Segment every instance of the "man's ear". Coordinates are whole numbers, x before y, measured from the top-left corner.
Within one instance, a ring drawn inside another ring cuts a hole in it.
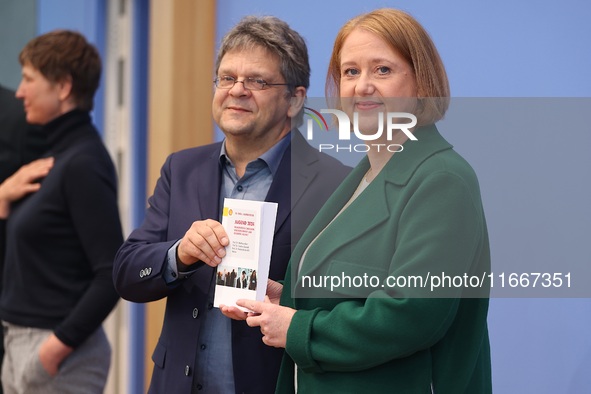
[[[290,106],[288,110],[288,117],[293,118],[300,112],[304,105],[306,97],[306,93],[307,91],[305,87],[300,86],[295,88],[295,90],[290,100]]]

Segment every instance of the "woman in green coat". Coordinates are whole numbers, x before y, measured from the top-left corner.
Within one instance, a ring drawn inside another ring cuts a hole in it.
[[[398,10],[381,9],[354,18],[341,29],[336,39],[328,71],[327,96],[339,98],[336,107],[353,119],[354,132],[367,136],[376,134],[375,130],[387,130],[386,117],[377,114],[400,113],[391,122],[404,123],[415,116],[416,123],[409,124],[410,132],[394,130],[369,141],[367,155],[328,200],[295,248],[283,287],[273,283],[268,290],[270,298],[263,302],[241,300],[237,303],[253,311],[246,319],[249,326],[260,326],[266,345],[286,348],[277,389],[278,393],[387,393],[485,394],[491,392],[490,352],[487,328],[488,292],[486,273],[490,271],[490,252],[486,225],[477,178],[470,166],[438,132],[435,123],[443,117],[449,105],[449,85],[443,64],[430,37],[414,18]],[[234,310],[225,309],[227,316],[240,317]],[[280,305],[275,302],[281,292]]]

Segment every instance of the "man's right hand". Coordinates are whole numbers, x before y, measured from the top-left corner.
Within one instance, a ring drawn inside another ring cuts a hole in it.
[[[186,266],[190,266],[198,261],[201,261],[210,266],[215,267],[219,264],[226,253],[225,248],[229,243],[228,237],[222,225],[217,221],[208,218],[207,220],[195,221],[190,228],[185,234],[178,246],[177,251],[177,262]]]

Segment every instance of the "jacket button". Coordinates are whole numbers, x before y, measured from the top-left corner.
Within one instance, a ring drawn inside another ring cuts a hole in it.
[[[205,344],[201,344],[203,345],[200,345],[200,349],[203,350],[205,350],[207,346]]]
[[[196,308],[194,308],[192,314],[193,318],[197,318],[199,314],[199,310]]]
[[[207,306],[207,309],[210,310],[213,308],[213,303],[209,303]]]
[[[190,374],[190,368],[187,364],[185,367],[185,371],[184,371],[186,376],[189,376]]]
[[[142,269],[139,274],[140,278],[142,278],[151,274],[152,270],[151,266],[146,268]]]

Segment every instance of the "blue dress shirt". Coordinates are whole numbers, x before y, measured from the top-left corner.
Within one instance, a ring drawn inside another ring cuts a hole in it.
[[[199,350],[195,367],[194,383],[198,384],[204,393],[218,393],[222,394],[235,392],[232,362],[231,329],[231,320],[223,315],[218,308],[207,310],[199,338]],[[245,174],[239,179],[235,167],[227,155],[224,142],[221,148],[219,159],[222,170],[222,180],[219,206],[223,207],[224,198],[264,201],[283,156],[291,140],[290,133],[270,149],[255,160],[247,164]],[[191,274],[195,270],[182,273],[178,272],[176,261],[176,250],[180,240],[168,250],[167,263],[165,269],[164,278],[167,283],[171,283],[178,279]],[[210,288],[209,296],[213,304],[215,287]],[[221,221],[221,211],[217,220]]]

